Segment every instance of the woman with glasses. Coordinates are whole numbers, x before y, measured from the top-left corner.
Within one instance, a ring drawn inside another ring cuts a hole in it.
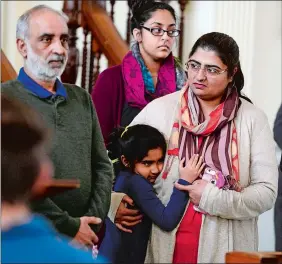
[[[108,137],[115,127],[122,126],[127,126],[140,111],[150,102],[154,99],[179,90],[183,87],[186,80],[185,72],[180,63],[172,56],[172,50],[180,33],[176,24],[176,17],[174,9],[166,3],[149,0],[131,0],[130,4],[132,12],[131,25],[132,34],[135,39],[130,51],[124,58],[121,65],[110,67],[100,74],[93,89],[92,96],[96,109],[106,145],[108,142]]]
[[[185,212],[179,225],[171,232],[165,232],[153,225],[147,252],[146,262],[153,263],[225,263],[225,253],[232,251],[258,251],[258,229],[257,224],[258,216],[273,207],[277,193],[277,184],[278,174],[275,153],[275,145],[266,115],[241,94],[244,84],[244,78],[240,64],[239,55],[239,49],[234,39],[223,33],[213,32],[201,36],[194,45],[190,53],[187,64],[188,82],[182,90],[158,99],[147,105],[129,126],[144,123],[155,127],[164,134],[168,142],[168,149],[163,171],[156,181],[154,187],[164,205],[168,202],[174,186],[181,190],[188,190],[190,199]],[[178,163],[183,159],[188,160],[195,154],[203,156],[207,171],[214,171],[214,175],[223,175],[223,183],[220,188],[216,183],[216,178],[210,182],[200,178],[189,186],[183,186],[176,183],[179,177]],[[115,218],[116,222],[121,223],[129,213],[124,211],[120,203]]]

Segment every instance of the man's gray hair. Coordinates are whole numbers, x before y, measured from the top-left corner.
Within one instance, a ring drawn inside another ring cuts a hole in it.
[[[66,22],[67,24],[68,20],[68,17],[62,12],[58,10],[56,10],[48,6],[44,5],[38,5],[28,10],[22,15],[19,18],[17,22],[16,34],[16,38],[22,39],[24,40],[28,38],[29,28],[29,21],[32,14],[39,11],[43,11],[45,10],[53,12],[57,14],[63,18]]]

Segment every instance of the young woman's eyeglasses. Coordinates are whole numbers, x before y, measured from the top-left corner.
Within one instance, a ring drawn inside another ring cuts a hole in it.
[[[190,72],[197,73],[201,70],[199,69],[204,69],[204,72],[206,76],[208,76],[213,77],[221,74],[227,71],[229,69],[227,68],[223,70],[219,68],[211,66],[206,66],[205,64],[202,68],[201,65],[201,64],[192,61],[185,63],[187,71]]]
[[[156,27],[150,28],[146,27],[142,25],[141,26],[141,27],[151,32],[153,34],[151,35],[158,36],[163,36],[165,32],[167,33],[169,37],[175,37],[179,36],[180,32],[180,30],[174,29],[169,30],[165,30],[161,28]]]

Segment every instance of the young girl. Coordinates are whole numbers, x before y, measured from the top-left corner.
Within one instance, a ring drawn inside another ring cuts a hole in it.
[[[147,125],[136,125],[123,130],[119,130],[111,136],[113,139],[110,145],[110,156],[117,152],[120,168],[114,186],[114,191],[125,193],[134,200],[134,204],[127,206],[136,207],[143,213],[142,222],[132,228],[132,233],[121,232],[108,218],[105,222],[106,226],[106,231],[104,239],[100,247],[99,253],[107,258],[114,263],[144,263],[148,241],[152,223],[153,222],[166,231],[171,231],[177,226],[182,217],[189,197],[187,192],[179,191],[175,187],[167,206],[163,205],[157,196],[154,190],[153,185],[162,171],[164,162],[167,145],[163,135],[156,129]],[[195,155],[184,165],[185,159],[180,162],[179,170],[180,178],[177,182],[184,185],[190,185],[200,174],[203,169],[204,164],[201,157]]]

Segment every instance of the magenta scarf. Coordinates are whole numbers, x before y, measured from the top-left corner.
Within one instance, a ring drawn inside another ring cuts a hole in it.
[[[146,91],[142,74],[141,67],[137,59],[133,56],[132,51],[129,51],[122,61],[122,71],[124,80],[125,92],[125,97],[126,101],[130,106],[135,107],[142,109],[150,102],[146,97]],[[155,93],[154,94],[150,94],[153,99],[169,94],[176,91],[177,84],[176,83],[176,74],[173,55],[171,53],[165,60],[158,73],[158,81]]]

